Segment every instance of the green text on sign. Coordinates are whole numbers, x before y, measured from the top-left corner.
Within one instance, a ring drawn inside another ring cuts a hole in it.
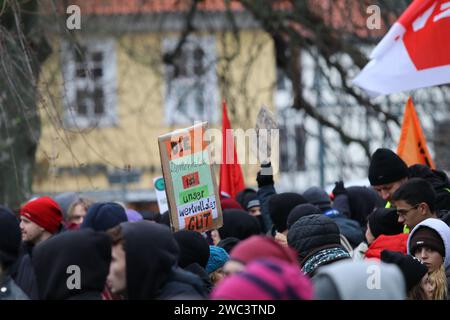
[[[200,200],[201,199],[209,196],[208,190],[208,186],[206,185],[202,185],[204,186],[194,187],[196,188],[191,188],[188,190],[184,191],[179,194],[179,200],[181,204],[184,204]]]

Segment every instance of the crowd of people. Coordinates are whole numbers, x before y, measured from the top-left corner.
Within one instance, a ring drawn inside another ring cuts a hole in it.
[[[223,227],[202,233],[190,230],[172,231],[169,212],[151,214],[134,211],[117,202],[98,202],[72,194],[63,194],[54,198],[45,196],[30,200],[16,213],[4,206],[0,206],[0,300],[39,300],[96,299],[102,300],[167,299],[296,300],[329,299],[445,300],[449,298],[450,270],[450,184],[445,173],[422,165],[407,166],[404,161],[389,149],[377,149],[371,158],[368,175],[371,187],[360,186],[346,187],[344,182],[337,181],[331,195],[314,186],[301,193],[289,192],[277,193],[272,175],[257,173],[257,190],[249,188],[243,190],[234,198],[222,197]],[[270,163],[261,165],[270,171]]]

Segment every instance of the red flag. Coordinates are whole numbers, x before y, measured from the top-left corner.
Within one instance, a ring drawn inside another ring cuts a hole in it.
[[[414,107],[411,97],[409,97],[406,106],[401,130],[401,134],[397,150],[397,153],[405,162],[409,166],[416,164],[424,164],[434,169],[435,167],[427,147],[426,140],[421,127],[420,122]]]
[[[415,0],[394,24],[382,40],[375,48],[370,56],[371,60],[354,80],[354,84],[364,89],[372,96],[392,93],[443,84],[450,83],[450,29],[450,0]]]
[[[244,180],[240,164],[238,162],[236,149],[234,143],[234,139],[227,113],[226,101],[223,101],[222,122],[222,161],[220,167],[220,176],[219,191],[225,193],[231,197],[234,198],[237,193],[245,188]]]

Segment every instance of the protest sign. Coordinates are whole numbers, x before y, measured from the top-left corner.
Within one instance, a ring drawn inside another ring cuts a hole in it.
[[[208,124],[204,122],[188,128],[182,129],[160,136],[158,140],[164,179],[169,207],[171,226],[174,231],[185,229],[201,232],[222,227],[222,213],[216,180],[210,158],[210,151],[207,144],[204,140],[204,135]]]
[[[158,206],[160,214],[161,213],[165,213],[163,212],[168,211],[167,197],[166,196],[164,178],[160,176],[153,179],[154,187],[157,199]]]
[[[255,129],[257,136],[257,144],[251,144],[251,149],[261,163],[265,163],[272,162],[272,168],[276,168],[278,172],[279,160],[279,134],[277,122],[273,113],[264,106],[262,106],[257,116],[255,127]],[[267,168],[263,168],[260,174],[273,174],[273,170],[268,170]]]

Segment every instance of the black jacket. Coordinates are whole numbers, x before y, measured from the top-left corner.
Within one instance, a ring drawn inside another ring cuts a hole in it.
[[[11,273],[12,277],[16,283],[31,300],[38,300],[39,298],[38,290],[35,273],[32,262],[32,257],[33,247],[25,245],[23,253],[16,262]]]
[[[111,260],[111,240],[104,232],[96,232],[90,229],[82,229],[59,234],[47,240],[36,246],[33,255],[33,263],[36,276],[40,299],[51,300],[82,299],[101,299],[101,294],[104,288]]]
[[[157,294],[156,299],[163,300],[201,300],[207,298],[207,294],[204,286],[202,282],[199,277],[190,272],[184,270],[178,267],[174,267],[167,280]]]
[[[197,263],[192,263],[184,268],[184,270],[188,271],[198,276],[201,280],[203,284],[204,292],[205,290],[207,294],[211,293],[212,289],[213,289],[213,285],[211,282],[208,274],[203,267],[202,267]]]
[[[32,261],[33,259],[34,245],[30,243],[26,242],[22,242],[20,249],[19,257],[10,270],[11,277],[13,278],[15,282],[25,293],[31,300],[39,300],[39,295],[35,272]],[[59,227],[57,234],[63,233],[66,231],[62,223]],[[54,236],[46,240],[47,241]]]
[[[202,284],[200,279],[193,274],[178,268],[177,264],[179,253],[179,248],[170,229],[166,226],[148,221],[141,221],[139,222],[127,222],[121,224],[122,230],[124,237],[124,247],[126,258],[126,271],[127,287],[126,298],[132,300],[165,299],[176,299],[180,297],[199,298],[197,292],[202,291]]]

